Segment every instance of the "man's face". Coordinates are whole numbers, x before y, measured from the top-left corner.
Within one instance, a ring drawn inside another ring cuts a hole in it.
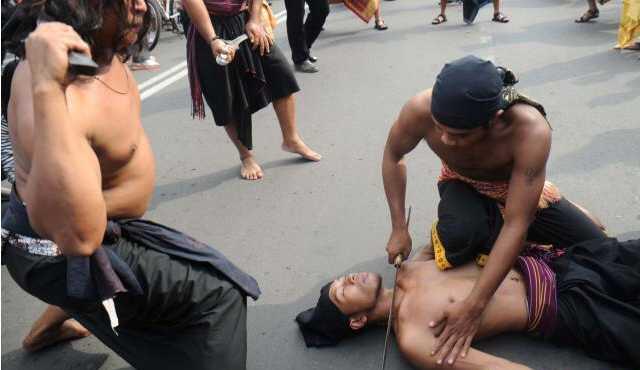
[[[480,141],[485,137],[487,129],[483,127],[480,127],[468,130],[451,128],[440,123],[432,116],[437,131],[443,144],[454,147],[464,147],[472,145]]]
[[[360,312],[368,311],[375,306],[380,289],[382,280],[379,274],[368,272],[361,272],[359,273],[353,273],[334,280],[331,285],[329,291],[329,297],[334,304],[339,308],[341,312],[348,316]]]
[[[139,33],[143,24],[144,16],[147,11],[147,6],[145,0],[122,0],[125,11],[126,9],[127,25],[122,42],[125,45],[117,45],[127,47],[133,44],[137,41]],[[108,9],[105,13],[102,32],[108,35],[115,35],[118,23],[118,16],[114,9]]]

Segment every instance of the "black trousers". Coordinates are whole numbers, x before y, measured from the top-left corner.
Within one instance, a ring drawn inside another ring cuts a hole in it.
[[[432,242],[438,267],[444,269],[461,265],[475,259],[481,265],[493,246],[502,228],[503,218],[496,201],[479,193],[469,185],[461,181],[453,180],[442,182],[438,184],[441,199],[438,208],[438,220],[431,229]],[[541,244],[551,244],[558,248],[564,248],[583,241],[602,238],[607,236],[588,216],[563,197],[561,200],[538,212],[527,233],[527,240]]]
[[[552,261],[551,267],[556,273],[558,305],[557,327],[551,339],[557,343],[567,345],[576,345],[584,349],[587,355],[603,360],[617,362],[636,369],[640,368],[640,354],[638,341],[640,337],[640,240],[621,242],[611,238],[584,242],[570,247],[564,255]]]
[[[287,12],[287,33],[293,61],[296,64],[302,63],[309,58],[310,49],[320,33],[330,10],[328,0],[285,0],[285,5]],[[305,8],[304,10],[305,1],[309,7],[309,13],[305,22],[304,20]]]
[[[136,369],[194,369],[198,370],[213,369],[241,370],[246,368],[246,297],[237,287],[209,266],[170,256],[120,238],[116,243],[103,247],[110,248],[130,266],[143,288],[143,295],[119,294],[114,300],[120,323],[115,334],[111,327],[106,313],[101,305],[74,301],[67,297],[66,258],[35,255],[11,245],[2,245],[2,259],[11,275],[20,287],[32,295],[46,302],[60,307],[83,325],[102,342],[113,350]]]

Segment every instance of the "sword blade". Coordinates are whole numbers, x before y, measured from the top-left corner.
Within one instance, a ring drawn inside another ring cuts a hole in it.
[[[389,340],[392,323],[392,317],[393,309],[395,304],[397,281],[397,275],[402,263],[403,259],[403,255],[399,253],[396,257],[394,261],[395,273],[391,305],[389,309],[389,313],[388,318],[386,331],[384,349],[382,363],[382,370],[384,370],[386,365],[386,361],[387,355],[389,348],[390,342]],[[408,210],[407,222],[407,226],[409,225],[411,217],[411,213],[412,207],[410,206]]]

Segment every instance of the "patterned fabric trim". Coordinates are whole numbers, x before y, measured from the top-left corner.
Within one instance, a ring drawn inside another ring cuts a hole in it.
[[[489,256],[486,254],[478,254],[476,258],[476,262],[478,266],[483,267],[486,265],[487,261]]]
[[[15,172],[14,159],[11,140],[8,127],[8,123],[6,119],[2,116],[1,125],[1,160],[2,176],[2,180],[7,179],[11,183],[15,183]]]
[[[21,249],[31,254],[45,256],[51,256],[53,257],[62,255],[62,254],[58,246],[53,242],[49,240],[33,238],[12,232],[3,228],[2,227],[1,233],[2,245],[3,247],[10,246]]]
[[[433,224],[431,230],[431,240],[435,256],[436,264],[440,270],[445,270],[453,267],[449,262],[446,257],[445,249],[438,235],[436,226],[438,221],[436,220]]]
[[[549,267],[543,258],[531,256],[519,256],[517,260],[517,264],[524,276],[527,289],[527,307],[528,311],[527,328],[527,332],[538,332],[545,336],[550,335],[555,329],[557,313],[556,276],[552,269]]]
[[[504,212],[504,208],[507,200],[509,183],[508,181],[497,181],[493,182],[473,180],[458,173],[443,162],[441,173],[438,179],[438,182],[454,180],[458,180],[466,183],[472,187],[481,194],[497,201],[501,212]],[[552,182],[546,181],[545,182],[538,204],[538,209],[543,209],[549,207],[549,205],[558,201],[561,199],[561,194],[558,188]]]

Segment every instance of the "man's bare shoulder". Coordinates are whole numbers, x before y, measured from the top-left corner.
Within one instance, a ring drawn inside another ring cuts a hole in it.
[[[406,102],[402,109],[398,118],[398,126],[402,132],[404,132],[412,136],[420,137],[424,137],[431,121],[430,104],[430,90],[425,90],[415,95]]]
[[[551,128],[545,117],[535,108],[528,104],[523,103],[519,103],[508,109],[509,120],[513,121],[513,126],[517,137],[525,140],[530,139],[538,140],[551,136]]]
[[[409,99],[403,108],[403,112],[407,114],[407,116],[414,118],[421,119],[428,119],[431,114],[430,110],[431,100],[431,89],[420,92]]]

